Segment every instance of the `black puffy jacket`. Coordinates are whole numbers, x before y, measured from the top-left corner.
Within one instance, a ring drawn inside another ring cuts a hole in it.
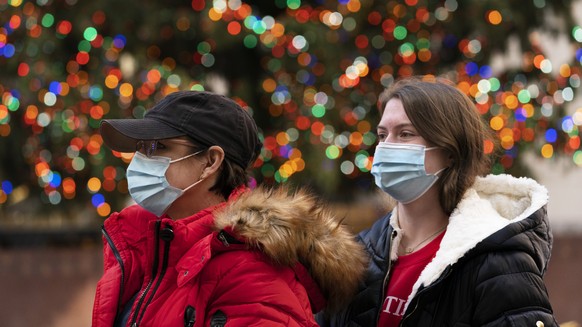
[[[448,227],[435,258],[426,266],[413,288],[400,326],[557,326],[543,280],[551,250],[552,238],[546,210],[548,196],[545,188],[530,179],[513,177],[506,175],[491,175],[477,180],[474,186],[467,192],[450,218]],[[321,326],[375,326],[384,299],[385,281],[391,261],[397,258],[395,251],[400,238],[398,226],[391,217],[398,214],[395,210],[358,236],[365,245],[371,258],[367,276],[358,293],[346,309],[330,317],[319,313],[318,320]]]

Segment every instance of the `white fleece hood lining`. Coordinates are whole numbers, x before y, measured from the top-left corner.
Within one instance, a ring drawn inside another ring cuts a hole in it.
[[[485,177],[478,177],[472,188],[467,191],[457,207],[450,216],[448,226],[435,257],[424,269],[415,283],[407,301],[405,310],[422,285],[428,286],[437,279],[449,265],[456,263],[465,253],[475,247],[477,243],[511,223],[517,222],[526,218],[548,203],[548,192],[546,188],[529,178],[518,178],[508,175],[489,175]],[[391,259],[395,260],[397,256],[396,251],[402,235],[396,219],[391,219],[391,225],[398,233],[392,244]],[[397,213],[395,209],[392,218],[396,218]]]

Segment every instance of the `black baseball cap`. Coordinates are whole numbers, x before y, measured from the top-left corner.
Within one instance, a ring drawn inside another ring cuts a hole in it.
[[[168,95],[147,111],[143,119],[106,119],[101,122],[100,131],[106,145],[117,152],[136,152],[136,142],[143,140],[159,140],[187,136],[196,143],[209,147],[217,144],[223,149],[227,158],[244,168],[249,167],[257,157],[262,145],[258,137],[258,129],[251,115],[235,102],[227,97],[215,93],[200,91],[178,91]]]

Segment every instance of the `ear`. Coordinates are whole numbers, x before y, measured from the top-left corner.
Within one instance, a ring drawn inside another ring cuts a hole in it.
[[[225,157],[224,150],[219,146],[211,146],[206,152],[206,156],[208,161],[206,164],[199,179],[206,178],[218,172],[223,162]]]

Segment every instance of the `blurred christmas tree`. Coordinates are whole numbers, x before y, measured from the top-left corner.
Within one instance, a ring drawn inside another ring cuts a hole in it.
[[[582,166],[579,134],[582,123],[582,109],[568,113],[566,109],[580,85],[582,28],[573,22],[573,1],[431,0],[379,1],[354,0],[320,1],[282,0],[256,2],[235,0],[150,1],[0,0],[0,205],[4,208],[26,199],[40,199],[44,206],[63,209],[87,206],[103,217],[122,207],[127,191],[124,170],[132,155],[112,152],[104,146],[97,129],[101,118],[142,117],[146,109],[168,93],[180,89],[206,89],[232,96],[252,112],[264,137],[264,149],[255,166],[255,176],[260,182],[306,184],[329,199],[344,200],[373,188],[369,172],[375,141],[378,94],[398,77],[422,74],[442,75],[452,80],[476,102],[485,120],[498,134],[502,151],[493,171],[528,174],[521,155],[528,150],[550,160],[557,157],[569,158],[572,166]],[[570,61],[557,66],[543,51],[542,36],[566,37]]]

